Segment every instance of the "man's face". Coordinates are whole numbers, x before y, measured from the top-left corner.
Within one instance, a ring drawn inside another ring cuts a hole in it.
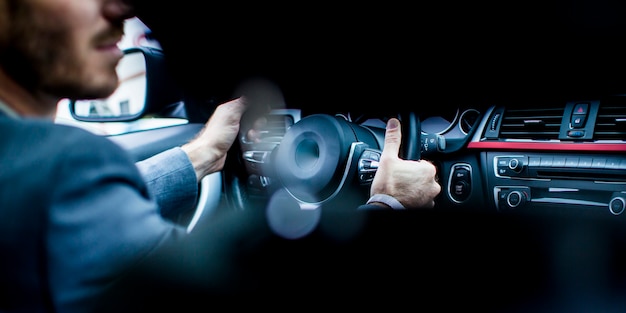
[[[121,12],[119,8],[111,5],[121,1],[115,0],[6,0],[9,19],[3,23],[4,30],[0,29],[0,66],[23,87],[29,92],[41,96],[51,96],[61,98],[99,98],[106,97],[114,91],[118,82],[115,68],[122,55],[117,45],[123,34],[123,22],[128,16]]]

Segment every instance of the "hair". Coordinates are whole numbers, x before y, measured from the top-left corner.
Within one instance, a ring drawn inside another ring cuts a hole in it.
[[[29,30],[24,28],[25,23],[19,22],[31,14],[29,5],[25,4],[26,0],[0,0],[0,67],[10,76],[20,84],[27,88],[33,85],[32,77],[37,77],[35,68],[27,66],[31,63],[23,53],[21,52],[25,43],[22,34],[27,33]]]

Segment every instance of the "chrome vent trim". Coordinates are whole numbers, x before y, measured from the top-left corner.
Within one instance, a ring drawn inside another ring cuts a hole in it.
[[[548,107],[546,108],[524,108],[506,109],[503,114],[499,132],[499,139],[506,139],[551,140],[558,140],[565,107]]]
[[[603,102],[599,108],[594,130],[594,134],[593,138],[596,140],[617,140],[626,141],[626,103],[621,104],[608,102],[607,104]]]

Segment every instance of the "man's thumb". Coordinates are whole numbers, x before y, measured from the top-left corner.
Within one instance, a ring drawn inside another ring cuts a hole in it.
[[[390,156],[398,157],[400,149],[401,139],[401,126],[399,120],[395,118],[390,118],[387,122],[383,149],[382,154],[384,155],[386,154]]]

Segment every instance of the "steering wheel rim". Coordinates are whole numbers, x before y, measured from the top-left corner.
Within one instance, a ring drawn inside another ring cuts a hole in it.
[[[401,121],[402,133],[402,140],[400,156],[404,159],[417,161],[421,159],[421,133],[420,120],[414,112],[403,112],[398,115],[398,119]]]

